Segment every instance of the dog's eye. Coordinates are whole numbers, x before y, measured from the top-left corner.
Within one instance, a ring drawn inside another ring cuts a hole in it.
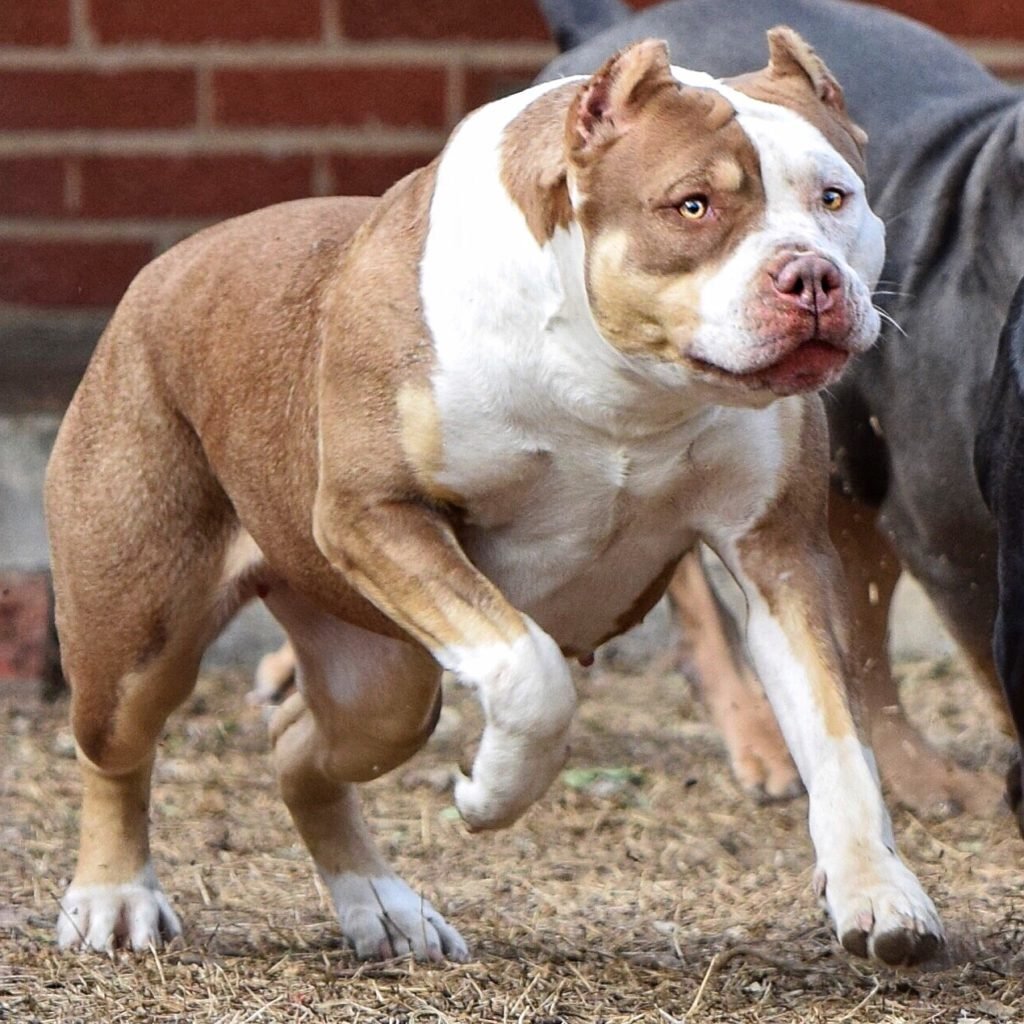
[[[826,188],[822,194],[822,202],[825,208],[830,211],[837,211],[842,207],[845,201],[846,194],[839,189],[831,188]]]
[[[709,207],[709,203],[707,197],[701,194],[697,194],[684,198],[678,207],[680,215],[686,219],[693,220],[698,220],[702,218],[707,214]]]

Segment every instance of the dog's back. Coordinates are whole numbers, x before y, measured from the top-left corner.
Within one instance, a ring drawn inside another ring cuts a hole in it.
[[[255,486],[265,492],[276,515],[307,518],[298,502],[307,501],[315,485],[315,379],[319,285],[375,202],[367,199],[313,199],[282,204],[214,226],[175,246],[139,273],[108,326],[62,424],[47,475],[47,510],[64,659],[76,658],[71,626],[95,637],[98,616],[126,624],[122,631],[105,631],[113,648],[103,655],[114,666],[122,661],[121,641],[129,647],[133,609],[117,603],[132,587],[111,584],[109,566],[88,564],[95,536],[118,536],[123,567],[134,575],[173,578],[177,566],[154,560],[156,549],[146,541],[177,508],[181,522],[203,522],[203,531],[183,536],[175,560],[218,559],[237,517],[233,504],[208,466],[209,453],[219,442],[211,421],[254,435],[287,431],[294,435],[289,464],[249,467]],[[182,593],[180,610],[167,609],[168,618],[189,614],[190,593]],[[281,330],[281,318],[290,318],[291,330]],[[247,450],[261,451],[258,439]]]

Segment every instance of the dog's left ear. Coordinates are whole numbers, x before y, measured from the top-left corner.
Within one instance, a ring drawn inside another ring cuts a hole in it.
[[[778,26],[768,31],[769,63],[766,70],[769,77],[780,78],[797,77],[808,85],[822,103],[844,117],[848,118],[843,90],[825,63],[810,45],[794,30],[786,26]],[[852,134],[859,147],[863,147],[867,140],[867,134],[851,122]]]
[[[823,61],[809,44],[794,30],[784,25],[768,30],[769,59],[768,74],[774,77],[783,77],[797,75],[804,78],[824,104],[844,113],[846,109],[843,90]]]
[[[628,131],[640,110],[664,87],[678,88],[671,71],[666,43],[662,40],[648,39],[634,44],[615,55],[581,87],[570,107],[566,125],[567,148],[573,160],[582,163]]]

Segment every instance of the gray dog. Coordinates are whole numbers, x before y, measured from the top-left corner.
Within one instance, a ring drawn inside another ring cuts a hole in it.
[[[888,223],[888,256],[876,300],[888,321],[879,344],[857,362],[831,394],[828,403],[837,489],[832,533],[850,573],[856,608],[874,639],[865,655],[868,711],[882,771],[897,797],[920,810],[952,810],[972,803],[979,786],[941,761],[892,709],[899,704],[885,649],[889,601],[902,566],[916,576],[981,675],[997,688],[990,646],[996,606],[995,531],[975,483],[971,454],[1001,326],[1016,281],[1024,270],[1024,93],[1000,82],[949,40],[912,21],[875,7],[836,0],[676,0],[635,15],[616,0],[542,2],[556,38],[568,51],[545,70],[543,78],[588,71],[631,39],[653,36],[667,39],[675,60],[718,76],[734,75],[763,57],[765,29],[782,23],[794,27],[814,46],[843,84],[852,117],[869,131],[869,195],[874,208]],[[735,769],[738,746],[730,744]]]

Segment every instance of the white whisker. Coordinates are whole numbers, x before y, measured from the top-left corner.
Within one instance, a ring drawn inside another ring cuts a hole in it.
[[[905,337],[908,337],[907,333],[891,315],[877,306],[874,306],[875,310],[883,320],[891,324],[899,333]]]

